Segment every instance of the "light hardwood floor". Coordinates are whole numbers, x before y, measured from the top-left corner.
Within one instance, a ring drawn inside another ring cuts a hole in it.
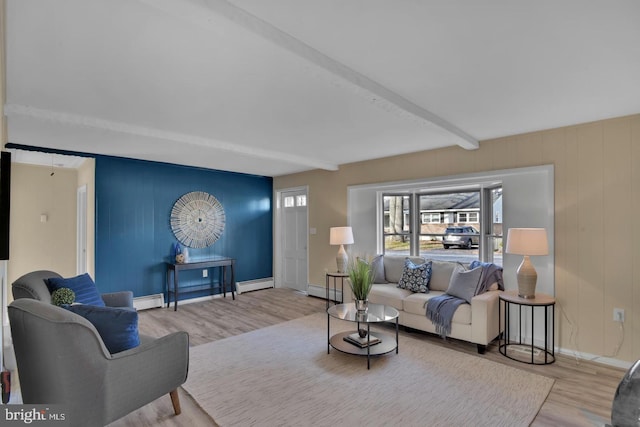
[[[173,331],[184,330],[190,334],[190,344],[194,346],[235,335],[325,310],[325,301],[288,289],[268,289],[241,294],[234,301],[230,297],[179,306],[178,312],[164,308],[141,311],[139,321],[140,333],[153,336],[162,336]],[[499,353],[495,343],[488,347],[486,354],[478,356],[475,345],[455,340],[444,340],[434,335],[412,332],[411,336],[426,340],[431,343],[553,378],[555,382],[551,391],[532,426],[602,426],[610,420],[611,403],[617,386],[624,374],[624,370],[586,361],[577,362],[574,358],[558,355],[556,363],[544,366],[533,366],[510,360]],[[216,426],[215,422],[180,388],[182,415],[174,416],[169,395],[157,400],[109,425],[110,427],[139,426]]]

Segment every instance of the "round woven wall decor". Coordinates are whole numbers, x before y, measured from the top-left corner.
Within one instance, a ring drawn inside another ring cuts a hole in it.
[[[202,248],[210,246],[222,235],[225,225],[225,213],[222,205],[215,197],[208,193],[200,191],[185,194],[176,201],[172,209],[170,220],[172,231],[179,242],[188,247],[193,248]]]

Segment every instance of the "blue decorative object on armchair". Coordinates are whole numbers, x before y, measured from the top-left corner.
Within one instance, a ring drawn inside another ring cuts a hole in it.
[[[75,302],[77,303],[104,307],[105,305],[92,278],[90,277],[88,273],[85,273],[72,278],[64,278],[52,277],[46,280],[47,286],[51,294],[58,289],[65,288],[71,289],[75,294]]]
[[[138,313],[134,310],[129,310],[125,308],[95,306],[83,304],[77,305],[65,305],[64,308],[83,317],[91,322],[97,330],[109,352],[113,354],[134,348],[140,344],[138,328]]]

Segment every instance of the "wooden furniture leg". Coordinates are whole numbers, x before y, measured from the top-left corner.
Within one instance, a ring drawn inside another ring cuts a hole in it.
[[[178,391],[179,390],[175,389],[174,390],[170,392],[170,395],[175,415],[179,415],[181,414],[181,410]]]

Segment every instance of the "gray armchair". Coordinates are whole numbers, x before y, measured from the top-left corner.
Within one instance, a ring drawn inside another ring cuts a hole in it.
[[[40,300],[47,303],[51,303],[51,295],[45,281],[46,279],[55,277],[61,278],[60,274],[46,270],[40,270],[25,274],[13,282],[12,287],[12,293],[15,300],[22,298],[28,298]],[[133,307],[133,293],[130,291],[119,291],[121,292],[107,293],[101,295],[106,306],[115,307]]]
[[[140,336],[141,344],[137,347],[118,353],[110,354],[93,325],[81,316],[59,307],[35,299],[21,298],[10,303],[8,310],[23,400],[27,404],[60,404],[65,409],[69,426],[103,426],[154,400],[167,393],[171,396],[175,415],[181,413],[177,389],[187,378],[189,354],[187,332],[177,332],[158,339]]]

